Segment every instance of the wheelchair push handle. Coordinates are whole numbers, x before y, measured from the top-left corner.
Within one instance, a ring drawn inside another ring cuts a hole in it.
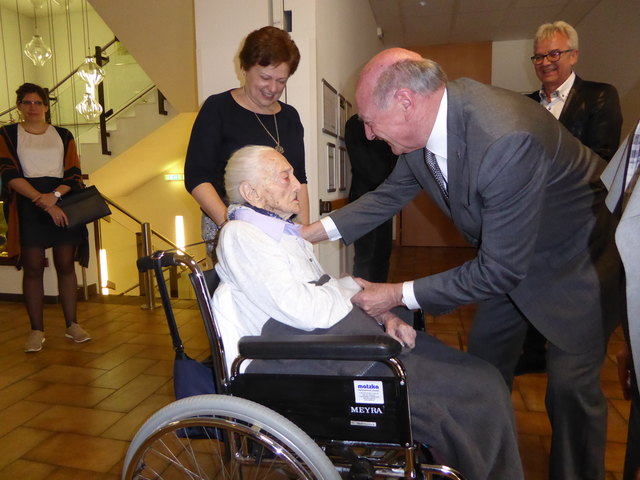
[[[156,262],[160,261],[160,267],[178,266],[181,262],[176,259],[176,252],[156,251],[151,255],[138,258],[136,264],[139,272],[143,273],[153,269]]]

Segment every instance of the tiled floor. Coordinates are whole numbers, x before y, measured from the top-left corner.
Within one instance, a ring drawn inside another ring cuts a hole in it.
[[[135,431],[151,413],[173,400],[172,380],[172,351],[162,309],[150,311],[141,309],[137,302],[127,304],[79,302],[79,319],[94,338],[90,343],[75,344],[64,337],[64,323],[58,306],[46,305],[46,341],[42,351],[34,354],[24,354],[22,348],[27,332],[27,319],[22,304],[0,302],[0,453],[0,480],[17,478],[58,480],[65,479],[102,480],[119,478],[122,458]],[[529,375],[517,378],[513,394],[522,453],[528,480],[541,480],[545,478],[550,429],[544,410],[545,375]],[[616,380],[615,353],[623,340],[617,331],[610,343],[610,353],[602,374],[602,384],[609,400],[610,411],[606,460],[608,480],[621,479],[629,404],[623,400]],[[393,252],[391,279],[397,281],[440,271],[471,257],[472,251],[463,248],[441,249],[404,247]],[[474,307],[465,307],[445,316],[428,319],[428,328],[440,338],[454,346],[464,344]],[[177,301],[175,310],[184,340],[192,355],[203,356],[207,348],[199,314],[191,301]]]

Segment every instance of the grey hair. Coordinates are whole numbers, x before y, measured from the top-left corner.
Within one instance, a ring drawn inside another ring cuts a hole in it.
[[[265,165],[263,155],[274,150],[273,148],[264,146],[248,145],[234,152],[228,161],[225,171],[224,177],[226,194],[230,203],[244,203],[244,199],[240,193],[239,188],[242,183],[246,181],[254,185],[263,177]]]
[[[556,22],[542,24],[537,30],[534,41],[534,48],[539,41],[552,37],[553,35],[557,33],[565,35],[568,39],[568,48],[576,51],[579,47],[578,33],[573,26],[563,21],[554,21]]]
[[[406,59],[393,64],[380,74],[373,92],[373,100],[378,108],[383,109],[387,107],[391,95],[390,94],[400,88],[407,88],[417,93],[424,94],[429,94],[434,92],[447,83],[447,78],[445,73],[437,62],[425,58],[418,60]]]

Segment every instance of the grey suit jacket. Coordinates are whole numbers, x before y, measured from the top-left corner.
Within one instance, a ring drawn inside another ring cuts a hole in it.
[[[635,129],[621,145],[602,175],[602,181],[609,190],[606,202],[611,211],[621,210],[622,214],[616,233],[616,241],[624,266],[626,278],[626,294],[629,342],[631,346],[637,380],[640,380],[640,188],[633,188],[624,208],[620,204],[623,197],[627,168],[627,163],[630,155],[631,143]],[[640,128],[640,124],[635,128]]]
[[[599,178],[605,162],[579,142],[545,109],[522,95],[482,84],[469,79],[460,79],[447,83],[448,115],[447,119],[449,208],[440,195],[437,185],[425,167],[422,150],[402,155],[390,177],[377,189],[331,215],[345,242],[350,243],[397,212],[422,189],[426,190],[471,244],[477,247],[476,258],[456,268],[416,280],[413,289],[419,304],[428,313],[439,314],[460,306],[507,294],[527,318],[552,342],[567,351],[579,353],[594,347],[620,318],[608,303],[619,284],[620,269],[610,224],[611,216],[604,206],[605,190]]]

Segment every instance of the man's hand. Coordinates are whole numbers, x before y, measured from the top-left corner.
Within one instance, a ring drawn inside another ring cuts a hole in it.
[[[355,278],[355,281],[364,289],[351,298],[352,303],[358,306],[372,317],[376,317],[388,311],[392,308],[397,306],[402,305],[402,283],[391,284],[389,283],[372,283],[360,278]]]
[[[401,343],[405,347],[412,349],[415,347],[416,332],[413,328],[391,312],[387,312],[376,317],[375,318],[378,322],[383,325],[387,334]]]

